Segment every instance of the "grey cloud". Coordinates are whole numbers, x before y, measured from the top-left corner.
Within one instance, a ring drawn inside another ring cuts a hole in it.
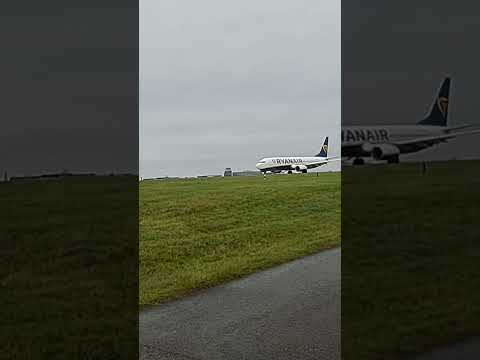
[[[276,154],[311,154],[319,148],[325,135],[331,136],[331,154],[340,155],[339,131],[340,125],[340,4],[335,1],[324,2],[310,1],[265,1],[260,3],[252,0],[240,2],[208,1],[199,2],[143,1],[140,14],[140,173],[147,177],[159,174],[192,175],[199,173],[220,173],[226,165],[238,169],[252,169],[259,157]]]

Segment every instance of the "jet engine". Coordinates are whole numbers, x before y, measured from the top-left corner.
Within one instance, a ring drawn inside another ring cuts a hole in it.
[[[292,168],[298,172],[303,172],[303,173],[307,172],[307,166],[302,164],[300,165],[292,165]]]
[[[372,157],[376,160],[387,160],[393,158],[397,158],[400,153],[400,151],[398,147],[394,145],[390,144],[383,144],[379,145],[375,145],[372,149],[371,151]]]

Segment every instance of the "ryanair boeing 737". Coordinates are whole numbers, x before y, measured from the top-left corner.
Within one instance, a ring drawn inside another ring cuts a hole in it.
[[[298,172],[307,173],[307,170],[321,166],[335,160],[341,160],[327,157],[328,149],[328,138],[327,136],[320,151],[317,155],[308,157],[303,156],[299,157],[291,156],[281,156],[265,158],[261,159],[256,165],[256,168],[265,174],[268,172],[279,173],[286,171],[290,174],[294,171]]]
[[[458,136],[466,135],[480,132],[480,129],[460,132],[458,130],[469,127],[472,125],[449,126],[447,124],[450,83],[450,78],[446,77],[435,100],[430,113],[428,117],[420,121],[415,125],[401,125],[350,126],[342,127],[341,135],[342,147],[342,158],[350,159],[354,157],[353,165],[359,165],[364,163],[363,158],[370,157],[376,160],[385,160],[389,163],[398,163],[400,154],[414,153],[440,143],[445,142]]]

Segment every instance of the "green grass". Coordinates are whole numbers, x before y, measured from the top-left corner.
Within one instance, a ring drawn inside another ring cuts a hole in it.
[[[343,170],[342,183],[342,358],[347,359],[399,359],[408,354],[422,352],[439,345],[446,344],[480,333],[480,231],[478,226],[480,197],[480,161],[458,161],[428,164],[428,174],[421,176],[421,164],[348,168]]]
[[[141,305],[163,302],[186,294],[195,289],[208,287],[278,264],[340,244],[340,173],[322,173],[318,177],[314,175],[270,176],[265,180],[261,177],[239,177],[165,181],[145,181],[140,184],[140,285],[139,300]]]
[[[66,179],[0,183],[0,260],[0,305],[2,314],[0,330],[1,348],[0,359],[130,359],[137,356],[138,348],[137,338],[138,304],[137,238],[138,226],[136,216],[138,204],[137,181],[136,177],[109,177],[81,178],[74,177]]]

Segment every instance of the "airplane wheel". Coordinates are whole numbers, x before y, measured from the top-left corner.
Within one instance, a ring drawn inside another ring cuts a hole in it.
[[[290,170],[289,169],[288,174],[292,174],[292,171]]]
[[[389,164],[394,163],[399,163],[399,157],[398,155],[393,157],[392,157],[387,160],[387,161]]]
[[[355,160],[354,158],[353,165],[364,165],[364,159],[360,158],[356,158]]]
[[[302,170],[302,173],[307,173],[307,170]]]

